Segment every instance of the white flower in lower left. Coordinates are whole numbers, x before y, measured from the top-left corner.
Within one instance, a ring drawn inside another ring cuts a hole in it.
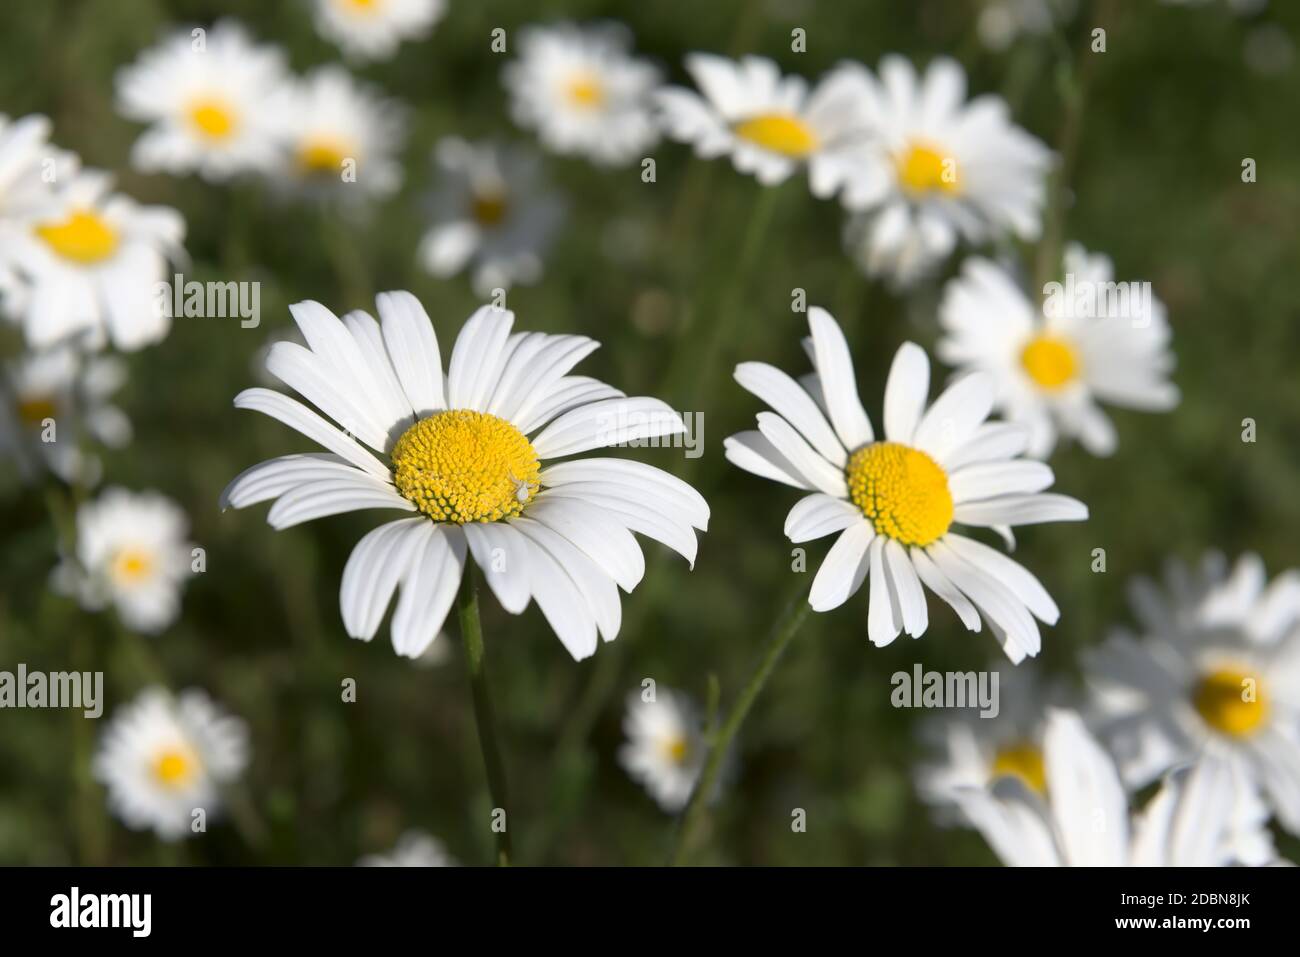
[[[199,832],[221,810],[221,786],[237,778],[248,762],[248,736],[245,722],[224,712],[201,690],[189,689],[176,696],[159,687],[144,690],[135,700],[117,711],[103,735],[93,765],[94,776],[107,787],[109,807],[128,827],[138,830],[152,829],[162,840],[176,840]]]
[[[74,556],[66,556],[55,570],[53,584],[57,591],[74,595],[84,608],[98,611],[112,604],[128,628],[145,633],[161,632],[179,616],[181,586],[192,569],[191,545],[186,539],[188,521],[183,511],[171,500],[155,492],[134,493],[117,487],[107,489],[96,501],[80,506],[76,518],[77,536]]]

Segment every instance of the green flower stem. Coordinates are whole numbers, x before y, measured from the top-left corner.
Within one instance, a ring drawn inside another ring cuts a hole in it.
[[[506,780],[495,728],[495,721],[487,685],[482,630],[475,583],[474,565],[467,560],[457,602],[465,657],[473,698],[477,729],[493,809],[507,810],[508,804]],[[509,831],[510,817],[507,811],[504,827],[496,832],[497,865],[509,866],[511,851]]]
[[[684,863],[693,838],[706,816],[709,800],[715,792],[721,770],[732,744],[754,703],[765,686],[786,648],[797,633],[811,610],[805,595],[800,595],[790,604],[774,627],[756,669],[734,704],[725,722],[712,742],[708,758],[681,820],[670,861],[673,867]]]

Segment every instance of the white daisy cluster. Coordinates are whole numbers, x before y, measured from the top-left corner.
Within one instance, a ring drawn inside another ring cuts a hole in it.
[[[335,64],[319,67],[300,79],[289,73],[284,52],[276,46],[255,44],[240,23],[223,19],[210,28],[182,29],[140,55],[136,62],[120,69],[117,78],[118,110],[123,116],[149,126],[132,148],[132,165],[141,172],[194,173],[216,183],[243,174],[263,174],[279,191],[352,201],[391,195],[401,183],[401,168],[395,159],[405,137],[404,109]],[[381,7],[410,8],[412,4],[375,0],[373,26],[387,22]],[[342,3],[321,4],[320,17],[341,13]],[[349,29],[349,36],[366,35]]]

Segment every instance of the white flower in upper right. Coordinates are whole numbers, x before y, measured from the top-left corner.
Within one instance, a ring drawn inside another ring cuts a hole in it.
[[[855,89],[862,122],[871,132],[869,154],[845,188],[841,199],[847,208],[860,211],[845,231],[850,253],[869,276],[883,276],[904,287],[930,271],[951,254],[960,238],[977,244],[1011,234],[1030,242],[1041,232],[1041,212],[1052,154],[1042,142],[1011,122],[1006,101],[988,94],[966,102],[966,77],[961,65],[949,58],[934,59],[923,76],[903,57],[892,55],[882,59],[878,77],[858,63],[838,69],[839,81]]]
[[[1060,436],[1077,439],[1092,455],[1111,455],[1117,447],[1116,429],[1097,401],[1148,411],[1167,411],[1179,402],[1179,390],[1166,379],[1175,362],[1168,348],[1170,333],[1163,305],[1151,295],[1148,283],[1114,283],[1111,260],[1073,243],[1064,254],[1065,282],[1046,290],[1042,304],[1037,306],[1005,269],[986,258],[967,258],[961,275],[948,283],[938,313],[946,334],[935,347],[938,358],[960,369],[986,371],[996,382],[998,407],[1004,416],[1030,429],[1029,455],[1043,459],[1050,454]]]
[[[991,528],[1009,540],[1009,526],[1087,519],[1087,507],[1073,498],[1044,492],[1055,479],[1045,463],[1020,459],[1028,436],[1021,425],[985,422],[994,403],[993,380],[981,373],[966,375],[948,387],[927,410],[930,364],[922,348],[907,342],[896,353],[884,393],[884,440],[878,440],[858,396],[852,359],[839,324],[823,309],[812,306],[807,314],[813,338],[806,344],[817,374],[800,382],[764,363],[741,363],[734,374],[738,382],[776,410],[758,413],[758,430],[726,438],[726,458],[742,469],[811,492],[789,512],[784,531],[795,544],[838,534],[811,587],[809,601],[814,611],[828,611],[844,603],[870,578],[868,634],[874,645],[887,645],[903,631],[917,638],[929,627],[924,585],[950,605],[970,631],[980,631],[982,617],[1014,664],[1039,652],[1042,643],[1035,619],[1054,625],[1060,612],[1040,582],[1021,565],[987,545],[952,531],[953,524]]]

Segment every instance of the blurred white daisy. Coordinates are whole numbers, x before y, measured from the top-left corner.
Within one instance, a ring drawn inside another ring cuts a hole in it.
[[[666,133],[677,140],[693,144],[697,155],[708,158],[729,155],[737,171],[753,174],[764,186],[786,181],[798,168],[807,166],[812,194],[823,198],[834,194],[870,156],[863,147],[867,136],[860,100],[861,84],[846,71],[836,70],[810,90],[806,81],[798,76],[782,76],[777,65],[769,59],[750,55],[736,62],[716,55],[698,53],[687,55],[686,66],[702,93],[670,86],[656,92]]]
[[[446,0],[315,0],[314,22],[319,33],[339,46],[349,58],[360,60],[390,59],[403,41],[424,39],[446,12]]]
[[[1166,379],[1175,361],[1168,349],[1170,334],[1163,304],[1151,295],[1148,283],[1114,283],[1112,261],[1072,243],[1064,255],[1066,282],[1042,297],[1031,300],[1010,273],[990,260],[972,256],[964,262],[962,274],[948,283],[938,313],[945,335],[935,347],[938,358],[962,371],[979,370],[988,373],[996,383],[998,408],[1007,419],[1023,424],[1030,430],[1029,454],[1042,459],[1051,453],[1059,435],[1078,440],[1093,455],[1109,455],[1118,447],[1115,427],[1098,402],[1151,411],[1165,411],[1178,404],[1179,390]]]
[[[814,493],[801,499],[786,517],[785,532],[795,544],[837,534],[808,594],[813,610],[824,613],[844,603],[870,578],[868,636],[875,645],[888,645],[903,631],[917,638],[929,627],[924,585],[951,606],[968,630],[979,631],[982,617],[1009,658],[1016,663],[1039,652],[1042,640],[1034,618],[1053,625],[1060,614],[1054,601],[1030,571],[989,546],[953,531],[954,525],[993,529],[1010,540],[1009,526],[1086,519],[1088,508],[1073,498],[1044,492],[1055,479],[1044,463],[1017,458],[1025,449],[1026,431],[1014,424],[984,423],[993,406],[993,384],[985,374],[969,374],[951,385],[927,408],[930,364],[922,348],[906,342],[895,356],[884,393],[884,440],[878,440],[860,401],[851,357],[841,328],[823,308],[808,310],[812,339],[806,343],[817,377],[799,382],[765,363],[743,363],[736,368],[736,381],[776,410],[758,413],[758,429],[725,439],[726,457],[743,470]]]
[[[225,19],[206,31],[183,29],[141,54],[137,61],[120,69],[116,77],[117,109],[127,118],[150,125],[132,147],[131,164],[141,172],[196,173],[211,181],[221,181],[241,172],[268,172],[279,156],[279,127],[270,103],[288,81],[284,52],[277,47],[254,44],[240,24]]]
[[[708,750],[703,738],[701,720],[697,710],[686,694],[663,688],[656,689],[654,701],[644,701],[641,691],[632,692],[627,699],[623,728],[626,739],[618,750],[618,760],[629,776],[642,785],[665,812],[675,813],[685,807],[701,774]]]
[[[966,78],[961,65],[947,57],[934,59],[922,77],[908,60],[893,54],[882,59],[878,77],[856,63],[835,71],[842,84],[854,87],[864,122],[872,132],[866,161],[857,166],[841,197],[848,208],[863,211],[852,218],[845,232],[850,253],[869,276],[883,276],[900,285],[911,283],[950,255],[961,238],[976,244],[1011,233],[1027,241],[1038,237],[1051,152],[1038,140],[1011,122],[1005,101],[990,94],[966,102]]]
[[[1141,626],[1140,639],[1122,629],[1084,658],[1089,684],[1095,691],[1101,731],[1111,743],[1129,787],[1140,788],[1161,773],[1206,751],[1224,754],[1239,784],[1247,818],[1256,794],[1262,795],[1287,830],[1300,834],[1300,571],[1288,570],[1269,583],[1259,556],[1246,554],[1230,569],[1222,555],[1211,553],[1196,570],[1171,560],[1167,566],[1164,591],[1148,579],[1134,580],[1130,593],[1133,610]]]
[[[447,851],[444,845],[437,839],[422,831],[412,830],[402,834],[391,851],[387,853],[367,855],[357,861],[357,866],[378,867],[450,867],[457,866],[457,862]]]
[[[15,270],[13,251],[33,222],[56,218],[63,210],[64,204],[57,187],[71,179],[79,164],[77,157],[70,152],[58,149],[48,142],[51,125],[46,117],[33,114],[12,121],[0,113],[0,309],[13,318],[21,307],[21,280]]]
[[[544,465],[548,459],[685,431],[681,417],[655,398],[632,398],[594,379],[568,373],[599,344],[583,336],[512,333],[513,313],[485,306],[469,318],[455,341],[446,375],[432,322],[419,302],[407,291],[377,296],[379,322],[360,310],[340,319],[318,302],[301,302],[290,308],[309,346],[273,344],[268,369],[338,424],[282,393],[255,387],[236,396],[235,405],[275,417],[323,446],[329,453],[287,455],[252,467],[230,483],[221,504],[238,508],[274,499],[267,521],[279,529],[328,515],[377,507],[418,514],[382,525],[362,538],[344,568],[339,604],[347,634],[367,641],[375,635],[396,590],[402,588],[390,626],[394,649],[405,657],[418,658],[438,634],[457,592],[468,556],[472,556],[503,608],[519,615],[532,599],[575,660],[594,654],[599,636],[612,641],[620,627],[619,587],[630,592],[644,573],[644,558],[633,531],[661,541],[694,562],[697,545],[694,529],[706,528],[709,507],[693,488],[667,473],[629,459],[589,458]]]
[[[281,161],[281,182],[294,191],[325,198],[342,198],[353,201],[388,197],[400,187],[403,167],[397,158],[406,137],[405,108],[382,95],[377,89],[357,82],[348,71],[335,64],[317,68],[288,87],[275,101],[272,112],[276,115],[284,151]]]
[[[105,729],[94,762],[94,776],[107,787],[109,807],[129,827],[136,830],[152,829],[163,840],[172,841],[199,833],[222,811],[221,787],[238,778],[248,762],[248,731],[243,721],[226,713],[203,692],[192,688],[174,697],[163,688],[147,688],[134,701],[118,709]]]
[[[1075,11],[1077,0],[982,0],[976,22],[977,33],[983,45],[994,52],[1004,52],[1020,37],[1046,37],[1060,23],[1068,21]]]
[[[77,508],[75,555],[65,556],[53,575],[56,590],[75,596],[84,608],[96,611],[112,606],[125,624],[133,630],[152,634],[167,628],[180,614],[180,594],[184,581],[191,576],[192,546],[186,539],[188,522],[184,512],[171,500],[155,492],[134,493],[111,486],[95,500]]]
[[[919,796],[939,810],[941,819],[948,820],[957,803],[956,794],[962,788],[989,788],[1002,777],[1015,777],[1036,794],[1046,794],[1046,781],[1042,746],[1048,704],[1063,704],[1064,693],[1057,687],[1047,685],[1033,668],[1025,667],[999,673],[998,714],[993,717],[981,717],[978,711],[942,715],[926,720],[921,733],[940,750],[938,760],[920,765],[916,775]]]
[[[1131,820],[1127,799],[1114,763],[1087,730],[1077,714],[1055,710],[1048,715],[1044,748],[1046,800],[1015,777],[1002,778],[989,789],[965,789],[958,793],[962,810],[1007,866],[1225,866],[1240,863],[1228,838],[1233,799],[1231,772],[1224,762],[1210,755],[1172,772],[1141,813]]]
[[[169,279],[168,261],[183,257],[184,220],[176,210],[162,206],[140,206],[126,196],[111,192],[111,176],[99,170],[83,170],[62,186],[57,197],[65,209],[53,218],[32,220],[28,229],[14,231],[7,237],[10,261],[20,282],[8,299],[31,347],[44,348],[75,336],[88,348],[100,348],[107,340],[120,350],[135,350],[163,339],[171,327],[167,298],[157,296],[158,284]]]
[[[660,74],[655,67],[630,55],[631,36],[621,24],[607,23],[582,28],[572,24],[525,28],[517,41],[519,57],[504,68],[504,81],[512,96],[512,115],[519,125],[536,130],[544,146],[561,154],[579,154],[603,165],[625,165],[640,157],[659,140],[659,130],[650,106],[650,92],[659,84]]]
[[[109,400],[126,380],[126,369],[120,359],[110,356],[83,356],[71,346],[61,346],[42,352],[26,354],[6,365],[6,387],[0,394],[0,450],[13,457],[25,480],[35,480],[46,469],[64,481],[88,486],[97,483],[101,471],[98,459],[79,446],[84,438],[111,448],[124,447],[131,439],[131,424],[124,412]]]
[[[536,282],[542,271],[542,254],[563,218],[564,205],[544,183],[539,157],[532,151],[485,142],[471,143],[453,136],[440,140],[433,153],[439,176],[432,200],[433,224],[422,239],[418,254],[422,266],[441,279],[470,269],[474,291],[485,298],[495,289]]]

